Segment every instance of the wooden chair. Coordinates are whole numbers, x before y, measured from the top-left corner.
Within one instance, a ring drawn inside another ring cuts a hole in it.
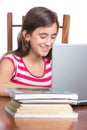
[[[8,12],[7,15],[7,51],[9,51],[13,49],[13,42],[12,44],[13,40],[13,34],[12,36],[13,32],[13,27],[20,27],[23,25],[19,24],[14,25],[13,22],[13,13],[12,12]],[[70,16],[65,14],[64,13],[63,18],[62,26],[58,27],[61,29],[62,29],[62,34],[61,43],[68,43],[69,34],[70,22]],[[23,23],[24,16],[22,17],[22,21]]]

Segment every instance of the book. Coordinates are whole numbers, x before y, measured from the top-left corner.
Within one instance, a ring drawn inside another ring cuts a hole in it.
[[[11,98],[12,96],[12,98],[17,100],[20,99],[57,99],[55,98],[60,99],[69,99],[78,100],[78,95],[76,93],[68,92],[58,92],[54,93],[50,90],[48,89],[44,89],[40,88],[42,89],[39,89],[35,88],[37,89],[33,88],[35,89],[29,88],[7,88],[6,90],[9,94]]]
[[[73,105],[74,104],[77,103],[78,97],[78,95],[74,93],[68,92],[62,92],[54,93],[50,90],[52,89],[36,88],[7,88],[6,90],[12,98],[10,102],[6,105],[5,110],[8,113],[12,116],[16,118],[48,118],[70,118],[77,119],[78,117],[78,113],[74,111],[73,110],[72,106],[70,104],[71,101]]]
[[[10,114],[12,116],[16,118],[23,118],[21,117],[26,118],[73,118],[77,119],[78,117],[78,113],[74,111],[73,111],[72,107],[68,104],[32,104],[24,105],[20,106],[20,105],[18,106],[11,103],[9,103],[5,108],[6,112]]]
[[[22,104],[23,103],[31,104],[32,103],[36,104],[41,103],[42,103],[45,104],[43,103],[47,104],[45,103],[50,104],[50,103],[53,104],[66,104],[77,105],[78,101],[79,100],[67,99],[61,99],[55,98],[57,99],[25,99],[13,100],[15,101]]]
[[[72,107],[68,104],[20,104],[12,102],[11,102],[7,105],[8,107],[9,108],[16,112],[26,112],[24,113],[28,112],[37,113],[35,112],[42,113],[51,113],[54,112],[52,113],[56,112],[56,113],[60,112],[58,113],[63,112],[71,112],[72,111]]]

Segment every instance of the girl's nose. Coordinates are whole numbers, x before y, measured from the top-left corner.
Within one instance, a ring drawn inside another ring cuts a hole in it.
[[[45,41],[45,45],[50,46],[52,45],[52,39],[51,38],[47,38],[46,43]]]

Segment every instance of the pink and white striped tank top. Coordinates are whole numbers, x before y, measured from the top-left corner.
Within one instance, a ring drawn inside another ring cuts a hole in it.
[[[14,71],[12,76],[11,81],[12,82],[25,85],[32,86],[43,87],[47,88],[51,88],[52,86],[52,62],[50,60],[46,60],[45,58],[44,63],[44,73],[43,75],[39,77],[31,74],[25,65],[22,59],[22,58],[19,57],[15,55],[9,54],[10,55],[6,55],[5,58],[6,59],[7,59],[11,61],[14,67]]]

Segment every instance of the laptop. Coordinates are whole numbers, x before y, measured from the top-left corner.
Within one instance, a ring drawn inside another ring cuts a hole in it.
[[[57,45],[59,44],[55,44],[53,45],[52,58],[52,91],[70,91],[78,94],[78,105],[87,105],[87,45],[85,44],[65,44]]]

